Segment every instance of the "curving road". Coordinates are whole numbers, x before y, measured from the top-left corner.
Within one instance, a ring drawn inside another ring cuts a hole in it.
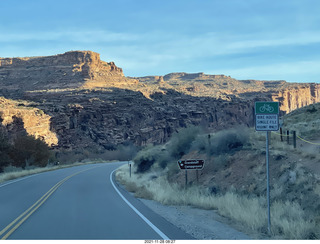
[[[86,240],[90,239],[123,240],[143,240],[150,239],[154,240],[165,239],[192,239],[192,238],[150,210],[138,200],[134,198],[115,183],[113,179],[113,171],[124,163],[117,163],[91,164],[42,173],[0,184],[0,239],[26,240],[30,239],[53,240],[61,239]]]

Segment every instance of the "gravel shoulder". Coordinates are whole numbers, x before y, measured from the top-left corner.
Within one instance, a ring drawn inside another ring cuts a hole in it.
[[[207,210],[199,209],[188,206],[166,206],[152,200],[138,199],[141,201],[148,207],[171,223],[192,236],[197,239],[202,240],[244,240],[255,239],[254,237],[250,236],[239,231],[227,224],[230,221],[220,216],[213,210]]]

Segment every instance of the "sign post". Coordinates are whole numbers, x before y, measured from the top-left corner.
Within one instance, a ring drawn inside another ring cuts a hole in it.
[[[255,105],[255,127],[256,131],[266,131],[266,158],[267,190],[267,194],[268,216],[268,232],[270,235],[271,231],[271,227],[270,206],[270,195],[269,172],[269,131],[275,131],[279,130],[279,103],[277,102],[270,102],[264,101],[266,102],[256,102]]]

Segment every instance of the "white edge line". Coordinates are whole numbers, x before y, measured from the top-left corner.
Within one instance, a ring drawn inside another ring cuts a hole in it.
[[[112,179],[112,176],[116,169],[112,171],[110,175],[110,181],[112,185],[116,191],[120,196],[128,205],[130,207],[148,224],[153,230],[165,240],[170,240],[170,238],[168,237],[162,232],[153,224],[143,215],[123,196],[117,188],[114,183]]]
[[[35,176],[38,174],[32,174],[34,175],[26,176],[25,176],[21,178],[13,180],[7,181],[9,182],[5,182],[2,184],[0,184],[0,188],[5,186],[8,185],[21,181]]]

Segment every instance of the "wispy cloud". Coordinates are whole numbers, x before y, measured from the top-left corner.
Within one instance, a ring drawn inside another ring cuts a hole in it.
[[[240,79],[289,79],[294,82],[294,76],[303,75],[307,77],[316,76],[320,66],[320,59],[306,59],[298,61],[291,60],[285,61],[263,60],[258,63],[241,63],[236,67],[228,66],[227,58],[233,55],[238,55],[248,58],[251,54],[264,53],[273,52],[289,46],[293,49],[303,46],[320,43],[320,31],[304,31],[295,33],[289,32],[265,32],[248,34],[224,32],[209,32],[195,35],[149,30],[142,33],[118,32],[100,29],[74,30],[18,32],[2,31],[0,37],[0,42],[2,46],[6,45],[13,49],[21,44],[20,51],[26,42],[35,41],[38,45],[36,51],[28,51],[41,55],[46,55],[48,51],[47,47],[50,40],[56,44],[51,51],[59,53],[59,45],[72,50],[91,50],[99,52],[103,60],[118,62],[119,66],[123,68],[124,72],[134,76],[159,74],[163,71],[171,72],[182,71],[190,72],[194,63],[199,62],[200,71],[211,73],[222,73]],[[225,60],[224,68],[211,69],[215,64],[205,62],[210,58],[216,62],[216,60]]]
[[[320,65],[320,60],[309,60],[307,61],[289,62],[269,64],[261,65],[245,66],[241,68],[228,69],[207,70],[208,73],[221,74],[226,74],[231,76],[237,79],[249,79],[272,80],[286,80],[292,82],[320,82],[320,75],[317,80],[307,77],[314,77],[318,75],[318,71],[317,70]],[[306,77],[301,81],[301,76]]]
[[[121,46],[125,45],[132,48],[132,50],[136,49],[151,53],[171,53],[177,56],[177,58],[186,57],[192,57],[204,55],[222,55],[246,52],[251,49],[260,48],[277,47],[291,45],[306,45],[316,43],[320,43],[320,31],[309,31],[297,33],[276,33],[250,34],[250,35],[208,32],[197,36],[152,31],[143,33],[114,32],[105,30],[73,30],[65,31],[51,31],[17,32],[2,32],[0,36],[0,42],[5,43],[14,43],[28,41],[52,41],[69,42],[82,44],[99,43],[113,43],[114,46]]]
[[[13,42],[36,41],[52,41],[71,42],[84,43],[107,42],[114,42],[133,41],[139,39],[139,36],[134,34],[128,33],[113,32],[101,30],[89,30],[73,31],[75,30],[68,31],[65,30],[61,31],[43,31],[13,32],[2,32],[0,36],[0,42]]]

